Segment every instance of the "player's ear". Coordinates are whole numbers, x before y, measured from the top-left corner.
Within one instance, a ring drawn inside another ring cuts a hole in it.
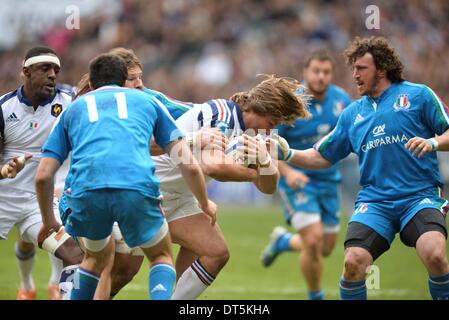
[[[28,78],[31,75],[29,67],[23,67],[22,70],[22,74],[26,77]]]
[[[387,75],[387,71],[384,69],[377,69],[377,73],[380,78],[384,78],[385,77],[386,79]]]

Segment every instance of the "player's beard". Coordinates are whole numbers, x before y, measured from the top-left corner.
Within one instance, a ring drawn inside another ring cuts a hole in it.
[[[366,95],[370,96],[371,97],[378,97],[373,95],[377,93],[378,93],[377,90],[378,85],[380,80],[380,76],[377,74],[376,73],[373,79],[373,82],[369,89],[368,91],[367,89]]]

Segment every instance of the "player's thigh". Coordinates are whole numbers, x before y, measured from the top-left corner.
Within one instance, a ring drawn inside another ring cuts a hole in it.
[[[348,224],[348,226],[344,246],[347,253],[349,248],[360,248],[364,249],[369,252],[372,258],[372,261],[374,261],[385,252],[389,249],[390,243],[386,239],[373,229],[365,224],[354,221]]]
[[[188,216],[169,222],[169,229],[172,237],[172,241],[190,250],[199,256],[214,256],[227,252],[227,246],[222,232],[217,222],[214,226],[211,225],[209,217],[199,211],[198,214]]]
[[[389,246],[390,246],[400,229],[400,223],[399,225],[400,216],[397,211],[397,203],[390,201],[384,201],[382,202],[367,202],[369,203],[360,202],[356,203],[353,214],[350,219],[349,224],[357,222],[368,227],[384,238],[385,238]]]
[[[417,212],[413,217],[404,227],[400,233],[400,238],[403,243],[407,246],[411,247],[415,247],[418,240],[422,235],[428,232],[435,231],[441,233],[447,240],[447,230],[445,218],[441,212],[435,208],[424,208]]]

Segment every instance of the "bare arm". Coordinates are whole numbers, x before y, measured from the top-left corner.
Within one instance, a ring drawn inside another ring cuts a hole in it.
[[[276,191],[279,178],[279,173],[275,166],[270,159],[269,166],[263,167],[259,166],[255,169],[246,167],[236,163],[221,150],[216,149],[212,150],[207,149],[202,151],[200,164],[204,174],[219,181],[253,182],[259,190],[264,193],[271,194]]]
[[[268,194],[274,193],[277,189],[278,182],[280,177],[276,162],[271,157],[266,147],[266,142],[259,136],[254,137],[244,134],[238,139],[242,146],[238,148],[248,160],[251,163],[256,164],[257,170],[257,176],[254,182],[257,188],[262,192]]]
[[[437,141],[438,145],[438,151],[449,151],[449,129],[448,129],[441,135],[434,138]]]
[[[426,139],[419,137],[414,137],[409,140],[405,145],[406,148],[411,152],[412,152],[413,156],[418,155],[419,159],[426,153],[436,151],[449,151],[449,128],[441,135],[430,139]]]
[[[272,194],[276,191],[280,176],[279,172],[273,160],[270,160],[268,166],[261,166],[259,165],[257,169],[258,173],[256,180],[254,183],[259,190],[260,191],[266,194]]]
[[[206,149],[201,151],[201,158],[200,165],[205,175],[219,181],[232,181],[241,182],[248,181],[252,182],[256,180],[257,175],[257,171],[253,169],[248,168],[241,165],[237,164],[221,150],[213,149],[214,150]]]
[[[58,160],[51,158],[42,158],[38,167],[35,178],[36,190],[37,198],[41,212],[44,227],[48,230],[48,229],[53,228],[57,231],[59,229],[59,225],[55,218],[53,210],[54,184],[54,177],[56,173],[60,166],[60,164]],[[57,229],[53,227],[58,226]]]
[[[226,146],[227,142],[227,138],[216,128],[203,128],[196,132],[190,132],[186,133],[186,140],[191,150],[196,149],[219,149],[224,150]],[[151,145],[150,152],[152,156],[158,156],[166,153],[164,150],[156,144],[153,136],[151,140]]]
[[[318,151],[313,148],[310,148],[306,150],[294,150],[294,154],[292,158],[289,162],[302,168],[307,169],[325,169],[331,167],[333,164],[325,159]]]

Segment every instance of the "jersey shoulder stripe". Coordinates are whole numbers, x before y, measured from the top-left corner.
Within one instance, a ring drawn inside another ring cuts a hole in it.
[[[167,96],[161,92],[152,89],[146,88],[144,88],[144,92],[147,93],[156,98],[161,102],[168,106],[170,108],[174,108],[182,112],[182,113],[186,112],[191,109],[192,109],[194,104],[189,102],[185,102],[174,99]]]
[[[327,144],[328,144],[329,139],[332,135],[335,130],[335,127],[333,130],[328,133],[328,134],[324,136],[314,145],[314,149],[320,152],[321,152],[325,149]]]
[[[449,109],[447,105],[443,103],[443,102],[430,87],[425,86],[425,88],[428,92],[432,99],[434,105],[437,110],[439,117],[443,124],[444,124],[449,127]]]

